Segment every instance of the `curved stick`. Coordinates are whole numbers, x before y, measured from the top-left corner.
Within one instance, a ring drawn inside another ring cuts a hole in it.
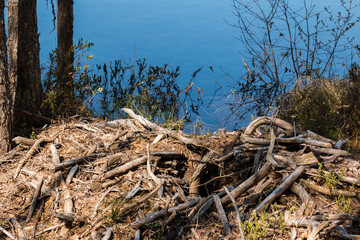
[[[258,126],[263,125],[272,125],[272,124],[278,127],[283,129],[285,134],[287,137],[291,137],[294,136],[294,129],[293,125],[285,121],[278,118],[267,117],[263,116],[264,117],[260,117],[251,122],[247,128],[244,133],[246,135],[250,135]]]

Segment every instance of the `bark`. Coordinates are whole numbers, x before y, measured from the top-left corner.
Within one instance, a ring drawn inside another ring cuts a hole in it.
[[[73,12],[73,0],[57,0],[58,8],[57,20],[58,18],[57,27],[58,40],[57,44],[58,64],[57,68],[58,76],[58,86],[57,90],[59,94],[59,101],[63,101],[65,97],[66,98],[73,97],[74,93],[73,73],[74,51],[72,50],[73,42],[73,23],[74,19]]]
[[[0,154],[7,152],[10,148],[10,141],[12,132],[11,110],[10,105],[11,107],[10,94],[10,87],[8,75],[8,70],[6,44],[6,38],[4,16],[4,0],[0,0]]]
[[[33,113],[39,112],[42,101],[42,90],[40,66],[39,53],[40,50],[38,36],[36,8],[36,0],[8,0],[8,40],[9,52],[10,74],[11,90],[12,100],[14,103],[14,115],[15,125],[28,119],[26,119],[19,114],[21,114],[19,110],[24,110]]]

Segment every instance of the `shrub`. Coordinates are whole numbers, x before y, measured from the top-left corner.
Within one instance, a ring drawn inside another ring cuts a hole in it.
[[[341,79],[331,79],[299,80],[295,88],[280,97],[277,102],[281,118],[290,121],[295,121],[297,127],[304,130],[311,130],[325,136],[333,139],[348,138],[352,141],[353,145],[357,145],[358,135],[360,132],[360,100],[359,98],[360,88],[359,66],[353,63],[346,76]]]

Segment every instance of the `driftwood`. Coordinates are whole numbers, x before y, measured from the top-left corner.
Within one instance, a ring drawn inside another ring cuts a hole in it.
[[[10,233],[6,230],[0,226],[0,231],[1,231],[8,237],[13,240],[17,240],[16,239],[13,235],[10,234],[12,233]]]
[[[198,196],[199,194],[199,187],[202,174],[207,164],[207,162],[211,161],[211,160],[215,154],[213,151],[211,151],[203,158],[204,163],[202,163],[198,164],[198,165],[190,180],[189,195],[192,196]]]
[[[41,214],[42,214],[44,207],[45,203],[45,199],[44,198],[41,202],[39,209],[39,210],[36,214],[36,215],[33,227],[32,232],[31,238],[34,239],[35,239],[36,232],[36,228],[39,222]]]

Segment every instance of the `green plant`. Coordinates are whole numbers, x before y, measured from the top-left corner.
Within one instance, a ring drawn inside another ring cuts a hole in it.
[[[105,205],[107,206],[111,206],[111,207],[110,211],[105,213],[103,217],[105,223],[109,225],[113,225],[119,218],[120,217],[119,214],[120,210],[125,203],[124,199],[126,199],[123,197],[119,197],[121,198],[116,198],[111,200],[105,201]]]
[[[32,139],[36,139],[37,134],[36,133],[35,131],[32,131],[30,135],[31,140]]]
[[[73,46],[71,50],[74,54],[74,63],[66,67],[72,69],[70,78],[72,81],[67,82],[67,86],[63,87],[59,81],[61,74],[58,70],[57,66],[62,64],[65,60],[58,56],[58,52],[57,49],[53,50],[49,55],[49,65],[44,68],[45,73],[44,74],[43,84],[44,88],[44,99],[41,107],[43,114],[50,116],[66,116],[86,110],[83,106],[84,102],[90,99],[95,91],[101,87],[101,84],[96,77],[91,76],[91,70],[85,62],[93,58],[92,54],[87,54],[90,50],[90,48],[95,44],[80,39],[78,43]],[[91,100],[87,102],[91,105]]]
[[[242,224],[242,227],[246,233],[248,238],[251,240],[265,239],[263,238],[266,234],[267,230],[270,226],[270,221],[269,217],[270,217],[268,213],[264,211],[258,217],[256,214],[252,215],[252,218],[246,221]]]
[[[351,215],[353,211],[352,202],[351,198],[349,197],[346,198],[345,196],[341,195],[337,197],[336,202],[336,203],[339,213],[346,213],[350,215]]]
[[[336,190],[341,181],[343,175],[343,171],[341,174],[337,174],[334,172],[330,170],[331,171],[327,172],[323,169],[323,167],[321,163],[318,163],[320,172],[320,174],[324,183],[329,189],[330,193],[331,193],[335,190]]]
[[[179,67],[173,69],[166,64],[160,67],[148,65],[145,59],[136,60],[134,65],[131,65],[122,60],[117,60],[109,64],[97,65],[98,72],[95,77],[102,85],[103,90],[100,101],[98,114],[109,118],[122,117],[123,115],[121,108],[125,107],[133,109],[150,120],[161,123],[168,124],[169,120],[175,122],[179,120],[180,114],[184,114],[183,121],[189,121],[191,113],[198,114],[199,107],[202,103],[201,95],[201,91],[197,89],[197,99],[192,99],[192,93],[193,81],[200,69],[195,71],[190,81],[184,89],[181,89],[178,84],[178,78],[180,74]],[[190,103],[190,109],[187,108],[187,103]]]

